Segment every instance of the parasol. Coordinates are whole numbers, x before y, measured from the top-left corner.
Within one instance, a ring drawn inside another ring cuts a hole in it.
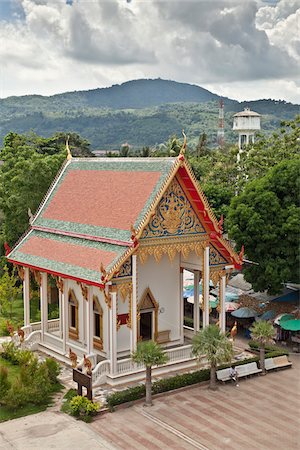
[[[300,319],[288,319],[290,320],[280,321],[280,327],[284,329],[284,330],[293,331],[300,331]]]
[[[248,307],[242,307],[231,313],[231,315],[237,318],[250,318],[255,317],[259,314],[253,309]]]

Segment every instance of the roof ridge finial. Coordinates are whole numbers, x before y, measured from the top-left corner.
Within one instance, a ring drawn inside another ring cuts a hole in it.
[[[69,147],[69,136],[70,138],[69,134],[67,137],[66,144],[67,156],[67,160],[71,160],[72,159],[72,155]]]
[[[184,140],[183,144],[180,151],[180,154],[183,155],[185,154],[187,143],[187,139],[186,135],[184,131],[184,129],[182,129],[182,133]]]

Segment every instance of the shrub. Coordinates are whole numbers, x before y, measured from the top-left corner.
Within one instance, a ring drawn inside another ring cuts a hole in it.
[[[57,378],[61,370],[61,368],[60,366],[54,359],[50,358],[46,358],[45,362],[43,364],[47,367],[49,379],[50,379],[51,384],[54,384],[58,382]]]
[[[86,422],[90,421],[92,416],[96,414],[99,409],[100,405],[98,403],[94,403],[86,398],[79,395],[76,395],[71,399],[70,404],[70,414]]]
[[[124,403],[132,401],[143,398],[144,397],[146,392],[145,387],[145,385],[140,385],[118,392],[116,392],[112,394],[107,397],[107,403],[110,410],[113,411],[114,407],[115,406]]]
[[[10,388],[11,384],[8,379],[8,371],[6,367],[4,367],[0,366],[0,403],[1,405],[1,400],[4,399],[7,394],[7,393]]]
[[[26,405],[26,404],[31,402],[31,391],[27,386],[23,385],[23,384],[20,379],[16,379],[12,384],[4,399],[7,408],[14,411],[21,407]]]
[[[288,351],[285,349],[277,345],[266,344],[265,349],[266,353],[275,352],[283,352],[283,354],[288,354]],[[258,342],[251,340],[248,343],[249,347],[253,350],[255,351],[259,351],[260,346]]]
[[[18,364],[21,366],[29,364],[35,359],[36,359],[36,357],[31,350],[26,349],[22,350],[23,349],[17,349],[15,353],[15,357],[17,361],[17,365]]]
[[[269,352],[265,354],[265,359],[270,358],[281,356],[285,356],[284,355],[288,356],[289,354],[290,353],[286,350],[279,350],[275,351]]]
[[[18,364],[18,355],[17,357],[18,350],[15,346],[13,342],[7,342],[2,344],[3,351],[1,355],[3,358],[9,361],[13,364]]]
[[[153,384],[153,393],[155,394],[165,392],[183,387],[195,384],[204,381],[208,381],[210,378],[210,369],[203,369],[198,371],[197,371],[180,375],[177,375],[173,377],[163,379],[158,381]]]
[[[7,329],[7,319],[6,319],[2,317],[1,319],[0,317],[0,336],[8,336],[9,334],[8,330]]]

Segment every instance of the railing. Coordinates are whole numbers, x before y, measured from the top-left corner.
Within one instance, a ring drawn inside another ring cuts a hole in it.
[[[183,346],[165,350],[165,352],[168,356],[168,360],[167,364],[172,364],[190,360],[194,358],[192,354],[192,345],[187,345]],[[120,375],[138,371],[143,369],[144,365],[133,362],[131,358],[120,360],[117,361],[117,374]]]
[[[41,329],[41,322],[34,322],[36,323],[32,323],[30,324],[32,331],[42,330]]]
[[[50,332],[59,330],[60,323],[60,319],[58,318],[59,319],[54,319],[48,320],[48,331]]]
[[[33,346],[34,347],[37,344],[41,342],[41,332],[40,330],[36,330],[36,331],[31,332],[25,340],[24,343],[25,347],[30,348],[28,349],[34,350]]]
[[[171,349],[168,349],[164,352],[167,354],[169,361],[167,362],[176,362],[181,361],[188,360],[193,358],[192,351],[192,345],[188,345],[184,346]]]
[[[109,373],[110,369],[110,362],[109,360],[105,360],[100,362],[99,362],[92,371],[92,378],[93,386],[98,385],[105,382],[106,380],[106,375]]]
[[[48,331],[51,332],[59,330],[60,321],[59,317],[58,319],[52,319],[47,321],[47,323]],[[33,323],[30,324],[32,331],[41,330],[41,321]]]

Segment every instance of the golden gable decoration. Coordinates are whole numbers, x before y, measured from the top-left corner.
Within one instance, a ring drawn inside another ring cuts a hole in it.
[[[188,235],[192,235],[206,232],[187,197],[186,196],[177,179],[175,178],[171,183],[160,201],[154,214],[149,223],[142,233],[141,239],[163,237]]]

